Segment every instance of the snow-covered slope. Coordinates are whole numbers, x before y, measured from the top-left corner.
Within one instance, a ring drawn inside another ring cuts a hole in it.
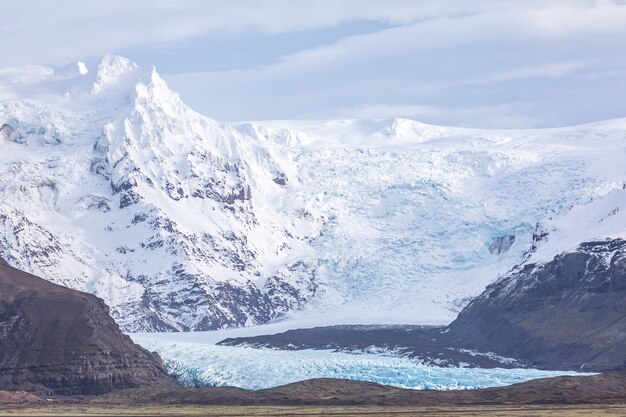
[[[318,293],[310,305],[320,324],[338,323],[336,317],[355,323],[403,322],[408,323],[445,323],[453,320],[461,306],[483,290],[485,286],[526,258],[545,228],[562,229],[556,222],[571,209],[621,189],[626,178],[626,120],[618,120],[570,128],[506,131],[487,131],[430,126],[408,120],[396,119],[379,121],[273,122],[240,125],[240,129],[274,143],[296,161],[308,187],[300,193],[312,212],[321,213],[330,220],[320,237],[312,242],[319,256]],[[566,239],[555,234],[546,250],[549,257],[592,237],[613,236],[623,232],[625,220],[614,216],[613,222],[602,229],[576,229],[579,221],[569,222],[576,230]],[[598,205],[598,216],[606,216],[608,211]],[[326,319],[318,312],[329,312]],[[588,208],[595,213],[596,205]]]
[[[123,58],[106,55],[93,78],[79,70],[69,84],[66,76],[56,76],[52,70],[24,87],[17,81],[7,86],[32,91],[37,87],[46,93],[29,99],[4,101],[0,108],[0,195],[0,254],[10,263],[67,286],[92,292],[104,298],[112,308],[113,315],[126,330],[207,329],[263,323],[290,309],[298,307],[315,292],[314,269],[301,261],[310,237],[317,235],[324,219],[308,215],[296,207],[278,211],[273,202],[285,195],[288,187],[298,185],[292,171],[266,145],[190,110],[153,70],[145,71]]]
[[[488,131],[431,126],[405,119],[242,123],[231,125],[218,123],[189,109],[153,69],[143,69],[122,57],[106,56],[98,68],[89,70],[81,63],[54,70],[43,66],[0,70],[0,255],[13,265],[70,287],[90,291],[104,298],[124,330],[202,330],[265,323],[286,313],[321,323],[346,322],[446,323],[453,319],[461,306],[525,257],[536,242],[532,237],[550,229],[564,229],[557,220],[572,208],[607,195],[626,181],[626,120],[559,129]],[[560,239],[556,233],[545,253],[564,250],[564,242],[577,240],[575,226],[570,237]],[[596,233],[610,235],[616,230],[609,226]]]
[[[563,252],[573,252],[582,242],[601,241],[618,238],[626,239],[626,181],[620,189],[614,190],[586,204],[574,207],[569,211],[565,215],[545,221],[540,227],[535,237],[537,241],[533,250],[526,259],[526,263],[544,263],[550,261],[554,256]]]

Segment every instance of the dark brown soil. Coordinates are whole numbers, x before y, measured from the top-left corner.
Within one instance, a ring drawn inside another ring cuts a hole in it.
[[[20,390],[48,394],[76,395],[81,394],[102,394],[112,390],[146,386],[157,387],[171,387],[175,385],[163,368],[159,357],[134,344],[128,336],[124,335],[109,314],[108,308],[102,300],[92,295],[68,289],[16,269],[0,260],[0,390]]]
[[[161,405],[179,404],[184,405],[298,405],[325,406],[338,405],[349,406],[353,405],[408,406],[441,406],[559,404],[617,404],[626,402],[626,374],[608,374],[603,375],[580,377],[562,377],[536,380],[507,387],[476,390],[438,391],[424,391],[401,389],[367,382],[331,379],[314,379],[265,390],[252,391],[226,387],[187,389],[183,388],[160,390],[146,389],[119,391],[93,399],[90,404]]]
[[[23,404],[44,403],[46,400],[31,393],[23,391],[0,391],[0,404]]]

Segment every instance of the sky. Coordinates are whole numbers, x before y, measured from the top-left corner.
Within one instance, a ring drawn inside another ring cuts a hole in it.
[[[457,0],[453,1],[361,0],[196,0],[120,0],[96,1],[0,0],[3,15],[0,24],[0,67],[41,64],[59,67],[81,59],[94,71],[105,52],[123,55],[143,66],[155,65],[160,74],[185,102],[198,111],[220,121],[284,119],[386,118],[405,117],[433,124],[493,128],[515,128],[571,125],[626,116],[626,1],[558,0]]]

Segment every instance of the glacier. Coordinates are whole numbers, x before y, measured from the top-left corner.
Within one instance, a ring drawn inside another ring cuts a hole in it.
[[[96,69],[78,63],[62,68],[36,66],[0,71],[0,255],[12,265],[62,285],[99,295],[111,308],[111,314],[125,331],[198,331],[250,326],[280,321],[313,325],[348,323],[448,324],[471,298],[529,256],[549,258],[582,240],[583,231],[565,218],[578,210],[614,210],[597,204],[622,188],[626,178],[626,119],[552,129],[488,130],[433,126],[406,119],[369,120],[217,122],[188,108],[154,68],[142,68],[125,58],[107,54]],[[599,228],[588,228],[584,239],[608,237],[621,232],[624,221],[620,214]]]
[[[601,198],[622,187],[626,167],[617,160],[626,154],[626,124],[623,120],[570,128],[511,131],[488,131],[430,126],[409,120],[394,119],[373,122],[358,120],[298,122],[290,121],[260,122],[254,126],[244,124],[240,127],[279,146],[297,162],[308,187],[299,193],[312,212],[324,213],[329,222],[312,244],[316,251],[318,267],[318,292],[298,318],[315,316],[320,324],[338,323],[338,316],[346,323],[380,324],[388,323],[448,324],[469,299],[477,295],[490,283],[524,260],[535,248],[534,235],[549,223],[567,214],[571,209]],[[489,250],[493,242],[507,237],[510,245],[503,253]],[[299,132],[297,140],[283,144],[284,128]],[[566,249],[566,243],[555,239],[552,255]],[[619,228],[598,235],[619,233]]]
[[[415,360],[390,354],[355,354],[329,351],[311,350],[290,351],[241,347],[220,346],[206,343],[181,342],[134,335],[133,340],[145,348],[158,353],[164,360],[167,369],[183,384],[189,386],[232,386],[247,389],[264,389],[313,378],[336,378],[367,381],[404,388],[427,390],[474,389],[504,386],[533,379],[567,375],[591,375],[572,372],[548,371],[529,369],[489,369],[462,367],[441,367],[425,365]]]

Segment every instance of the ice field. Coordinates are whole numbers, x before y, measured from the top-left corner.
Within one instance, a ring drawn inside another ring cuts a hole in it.
[[[446,390],[453,389],[470,389],[503,386],[538,378],[576,374],[572,372],[543,371],[531,369],[511,369],[451,368],[428,366],[408,358],[381,354],[353,354],[329,351],[311,350],[289,351],[221,346],[206,343],[174,342],[170,334],[167,341],[143,336],[133,336],[135,341],[147,349],[158,352],[164,360],[169,370],[176,375],[181,382],[188,385],[233,386],[248,389],[263,389],[313,378],[336,378],[368,381],[405,388]]]

